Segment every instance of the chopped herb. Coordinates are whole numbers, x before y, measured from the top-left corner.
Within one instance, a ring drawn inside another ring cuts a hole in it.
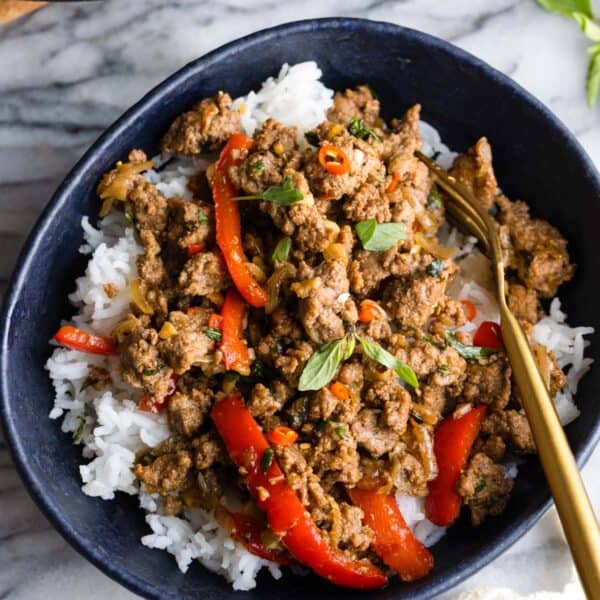
[[[293,413],[289,418],[290,425],[293,427],[300,427],[305,421],[305,416],[301,414],[297,413]]]
[[[380,142],[382,141],[380,136],[375,132],[371,129],[365,126],[363,120],[355,118],[350,120],[347,126],[349,133],[358,138],[365,140],[372,136],[375,139]]]
[[[318,146],[321,140],[319,135],[316,131],[312,130],[314,131],[307,131],[305,134],[305,138],[310,145],[314,146]]]
[[[260,173],[264,170],[265,166],[263,160],[259,160],[252,163],[252,164],[250,168],[252,174],[256,174]]]
[[[143,370],[141,374],[145,377],[150,377],[155,375],[159,373],[165,366],[164,364],[160,363],[155,370]]]
[[[133,218],[131,214],[126,210],[125,209],[124,214],[125,218],[130,222],[133,222]]]
[[[501,350],[492,348],[467,345],[463,344],[457,340],[454,334],[450,332],[446,332],[445,339],[448,345],[452,347],[464,358],[468,360],[480,360],[493,354],[501,352]]]
[[[387,251],[396,243],[405,239],[406,235],[406,227],[404,223],[388,223],[378,224],[374,218],[356,223],[355,229],[364,249],[372,251]]]
[[[241,196],[234,198],[234,200],[260,200],[272,202],[279,205],[286,206],[292,205],[303,199],[303,194],[297,189],[293,185],[291,177],[287,176],[281,185],[271,186],[265,190],[262,194],[255,195]]]
[[[273,262],[279,261],[280,262],[287,262],[291,248],[292,242],[291,237],[287,236],[279,240],[272,254],[272,258]]]
[[[73,443],[77,444],[81,441],[85,424],[85,420],[83,417],[79,417],[79,423],[76,430],[74,431],[73,436]]]
[[[141,462],[146,465],[150,464],[156,460],[157,456],[152,450],[150,450],[143,455]]]
[[[213,341],[217,342],[221,340],[222,334],[221,330],[212,328],[208,328],[203,331],[204,335],[205,335],[210,339]]]
[[[336,432],[340,439],[344,440],[348,439],[347,432],[345,428],[340,425],[336,427]]]
[[[315,352],[310,357],[301,375],[298,386],[299,391],[319,390],[328,384],[332,379],[338,367],[343,361],[348,359],[353,353],[355,345],[355,339],[353,335],[348,335],[343,338],[331,341],[323,345]]]
[[[198,209],[198,213],[197,218],[199,224],[202,225],[207,225],[209,224],[209,220],[208,218],[201,209]]]
[[[487,484],[487,482],[485,478],[481,478],[475,487],[474,492],[476,494],[478,494],[486,488]]]
[[[261,470],[263,474],[268,471],[273,461],[274,457],[274,452],[272,448],[267,448],[264,452],[262,456],[261,463]]]
[[[449,370],[449,366],[446,364],[442,364],[437,367],[438,374],[444,374],[448,372]]]
[[[98,381],[93,378],[88,376],[83,382],[81,386],[79,391],[82,392],[88,387],[93,385],[97,383],[97,382]]]
[[[415,389],[419,389],[419,384],[416,375],[411,367],[402,362],[376,343],[359,337],[358,340],[362,347],[364,352],[369,358],[390,369],[393,369],[400,378]]]
[[[443,208],[443,203],[437,185],[434,183],[431,188],[429,193],[427,202],[425,207],[429,210],[434,210]]]
[[[253,379],[264,380],[266,377],[266,373],[267,369],[264,363],[260,359],[256,358],[253,362],[251,366],[251,372],[250,374]]]
[[[440,278],[443,271],[445,267],[444,261],[436,257],[426,268],[426,274],[432,277]]]
[[[437,341],[431,337],[425,334],[422,334],[421,338],[422,340],[427,342],[440,349],[444,349],[445,345]]]
[[[285,349],[284,345],[280,340],[276,340],[275,345],[275,351],[277,355],[281,355],[284,351]]]
[[[317,429],[322,432],[323,431],[324,431],[329,422],[329,420],[327,419],[320,419],[317,424]]]

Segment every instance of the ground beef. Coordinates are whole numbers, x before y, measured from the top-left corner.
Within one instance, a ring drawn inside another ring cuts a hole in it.
[[[475,403],[484,403],[492,406],[494,410],[501,411],[506,407],[510,399],[511,387],[511,369],[507,356],[498,354],[492,356],[484,362],[479,363],[475,362],[469,363],[463,391],[464,400]]]
[[[388,198],[385,193],[385,188],[383,184],[377,181],[364,183],[351,198],[344,202],[343,207],[343,211],[347,219],[356,222],[370,219],[374,219],[379,223],[389,222],[391,219],[391,212]]]
[[[210,468],[216,463],[225,463],[227,455],[226,451],[221,440],[216,433],[208,432],[197,437],[193,440],[191,445],[193,450],[194,463],[196,470],[205,470]]]
[[[283,404],[287,398],[285,393],[275,393],[265,385],[258,383],[253,388],[250,394],[248,403],[248,407],[253,416],[258,417],[262,417],[272,415],[282,408]]]
[[[360,411],[357,419],[352,426],[352,432],[356,440],[360,446],[370,453],[373,457],[378,458],[394,449],[399,441],[399,437],[397,433],[386,425],[380,422],[376,410],[364,409]]]
[[[469,149],[466,154],[459,155],[455,160],[453,165],[449,172],[456,180],[467,188],[481,203],[487,210],[491,207],[498,193],[498,187],[492,164],[492,150],[486,138],[480,138],[474,146]]]
[[[143,253],[138,257],[137,262],[139,277],[144,283],[150,287],[155,287],[164,286],[168,280],[167,272],[161,256],[161,247],[154,233],[148,229],[141,229],[140,236],[144,249]]]
[[[177,374],[183,374],[193,366],[198,366],[209,371],[212,365],[211,356],[215,348],[215,342],[203,332],[208,326],[208,321],[211,311],[199,308],[188,314],[178,311],[174,311],[169,314],[169,321],[175,328],[176,334],[159,342],[158,346],[165,361],[173,370]]]
[[[364,512],[358,507],[354,506],[342,501],[339,506],[341,521],[341,530],[338,545],[341,549],[351,547],[359,550],[366,551],[369,547],[373,540],[374,535],[372,530],[367,526],[363,525]]]
[[[211,225],[214,221],[214,211],[212,206],[205,202],[193,202],[177,198],[168,198],[169,216],[167,238],[171,244],[183,251],[187,250],[191,245],[200,245],[205,246],[214,233]]]
[[[378,100],[367,86],[359,86],[354,90],[348,89],[343,92],[337,92],[334,97],[333,106],[327,111],[327,118],[331,121],[346,125],[353,119],[361,119],[366,124],[370,126],[377,125],[379,116],[380,105]]]
[[[399,327],[404,330],[420,330],[432,315],[438,304],[444,300],[446,287],[448,279],[455,269],[452,265],[443,262],[440,272],[432,271],[429,267],[413,276],[394,279],[386,283],[383,294],[385,310],[398,322]],[[431,264],[438,264],[432,259]],[[430,276],[430,272],[435,274]]]
[[[529,424],[525,415],[522,411],[512,410],[507,410],[502,412],[496,412],[489,415],[482,424],[482,433],[487,436],[493,437],[498,436],[515,452],[521,454],[535,453],[535,445]]]
[[[537,291],[543,298],[550,298],[556,295],[559,286],[572,278],[575,269],[574,265],[570,264],[566,241],[554,226],[540,219],[532,219],[529,214],[529,209],[526,204],[520,201],[512,202],[501,195],[498,199],[498,204],[500,209],[499,218],[500,223],[507,226],[514,254],[513,263],[508,265],[516,270],[519,278],[525,286]]]
[[[148,326],[148,318],[137,319],[131,315],[126,320],[132,324],[131,332],[123,336],[118,345],[122,376],[125,382],[137,388],[142,388],[151,395],[160,399],[165,398],[172,389],[172,370],[166,363],[157,346],[159,339],[157,331]]]
[[[504,510],[514,483],[512,479],[506,478],[503,466],[494,463],[485,453],[477,453],[472,458],[460,478],[458,485],[458,491],[471,512],[471,518],[473,525],[477,526],[481,524],[487,515],[498,515]]]
[[[206,98],[193,106],[191,110],[176,118],[163,139],[161,148],[163,152],[191,155],[200,153],[204,148],[217,149],[229,139],[233,133],[240,131],[240,113],[232,108],[232,101],[230,95],[220,91],[212,98]]]
[[[336,482],[352,485],[356,484],[361,478],[359,455],[357,449],[357,442],[346,426],[328,422],[320,430],[317,443],[309,458],[308,463],[315,474],[327,489]]]
[[[216,252],[200,252],[187,260],[179,276],[178,282],[183,293],[192,296],[205,296],[217,293],[226,290],[231,284],[231,280],[221,255]]]
[[[329,173],[319,162],[319,149],[308,149],[304,156],[304,172],[311,189],[315,192],[317,197],[335,201],[345,195],[351,195],[357,192],[361,185],[369,179],[381,179],[384,174],[384,166],[379,157],[376,149],[366,141],[353,137],[343,129],[340,133],[331,140],[323,140],[320,147],[334,145],[346,155],[350,165],[349,172],[342,174]]]
[[[251,195],[261,194],[267,187],[281,184],[288,169],[296,170],[300,166],[301,158],[297,145],[297,131],[295,127],[286,127],[273,119],[267,119],[254,134],[254,146],[240,165],[231,168],[230,175],[234,184],[246,194]]]
[[[168,400],[168,417],[171,430],[183,436],[189,437],[196,433],[205,422],[214,401],[215,395],[205,381],[182,378],[177,384],[177,390]]]
[[[172,453],[164,454],[155,459],[151,464],[147,465],[137,463],[134,468],[134,474],[145,484],[147,493],[158,493],[164,495],[182,490],[190,484],[189,476],[192,465],[192,458],[190,453],[186,451],[179,451]]]
[[[299,307],[300,319],[309,338],[316,343],[320,344],[343,337],[345,333],[345,327],[341,314],[344,310],[345,300],[340,300],[340,296],[349,292],[349,283],[345,265],[340,261],[335,261],[330,263],[324,262],[311,273],[309,278],[296,284],[293,288],[300,299]]]
[[[512,283],[509,287],[507,299],[509,308],[516,318],[523,322],[534,324],[538,321],[542,313],[541,306],[536,291],[525,287],[517,283]]]

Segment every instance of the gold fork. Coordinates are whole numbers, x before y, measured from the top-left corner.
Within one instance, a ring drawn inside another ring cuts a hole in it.
[[[448,194],[449,198],[445,205],[448,213],[461,229],[465,230],[477,238],[491,262],[500,309],[501,329],[505,349],[508,356],[532,432],[542,467],[546,476],[577,570],[588,598],[600,598],[600,530],[571,450],[553,403],[539,371],[526,335],[507,305],[505,295],[505,278],[502,248],[493,219],[468,190],[426,156],[418,151],[414,154],[428,166],[439,186]]]

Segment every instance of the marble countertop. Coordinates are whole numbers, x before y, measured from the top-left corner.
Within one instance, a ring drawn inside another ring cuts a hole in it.
[[[51,6],[0,29],[0,294],[4,292],[17,255],[28,231],[64,175],[103,129],[156,83],[189,61],[226,42],[259,29],[295,19],[344,15],[390,21],[435,34],[477,55],[510,76],[546,103],[575,133],[595,162],[600,164],[600,109],[587,108],[584,91],[587,42],[573,23],[540,10],[533,0],[343,0],[210,0],[147,0],[140,2],[109,0],[102,2],[77,2]],[[0,440],[0,599],[127,599],[135,596],[102,574],[71,549],[46,521],[29,498],[12,465],[8,450]],[[553,509],[510,550],[445,597],[450,598],[532,598],[583,598]],[[583,471],[596,509],[600,513],[600,487],[590,485],[600,474],[600,450],[596,452]]]

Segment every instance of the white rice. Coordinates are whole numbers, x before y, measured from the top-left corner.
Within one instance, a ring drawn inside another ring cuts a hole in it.
[[[118,359],[56,348],[46,365],[55,389],[54,406],[49,415],[53,419],[61,418],[64,433],[76,433],[88,463],[80,467],[83,493],[107,500],[114,498],[116,492],[138,495],[151,533],[142,537],[141,542],[148,547],[165,550],[174,556],[179,567],[184,573],[193,560],[226,577],[237,591],[255,588],[257,573],[264,567],[276,578],[282,577],[280,567],[250,553],[219,526],[211,514],[198,509],[187,510],[184,518],[163,515],[161,498],[142,490],[132,471],[136,454],[166,439],[169,433],[165,416],[137,410],[140,393],[122,381],[118,368]],[[137,276],[136,258],[142,250],[134,235],[134,230],[120,213],[112,212],[94,228],[86,216],[81,220],[85,242],[79,250],[90,257],[85,274],[76,280],[76,290],[68,297],[77,311],[71,322],[93,333],[106,336],[127,313],[130,299],[130,284]],[[277,78],[269,78],[258,91],[235,100],[235,106],[245,105],[242,120],[243,129],[249,136],[268,116],[298,128],[299,137],[323,120],[334,93],[320,82],[321,71],[313,61],[290,66],[284,64]],[[560,366],[567,369],[568,387],[553,399],[564,424],[580,414],[573,400],[580,379],[590,367],[592,360],[584,357],[584,336],[594,332],[591,327],[569,327],[556,297],[548,314],[534,327],[533,338],[556,353]],[[446,245],[458,248],[455,258],[461,260],[462,271],[450,291],[454,297],[468,299],[477,307],[477,319],[464,327],[473,331],[483,320],[498,321],[498,307],[492,292],[489,265],[481,253],[474,249],[475,240],[448,228],[443,235]],[[175,159],[158,170],[150,170],[145,175],[164,196],[190,198],[186,182],[199,166],[193,159]],[[423,499],[399,495],[396,499],[407,522],[421,541],[428,546],[435,544],[446,531],[425,519]],[[456,155],[443,144],[437,131],[426,123],[420,123],[425,152],[447,168]],[[102,367],[109,372],[113,383],[111,391],[84,385],[92,367]],[[110,299],[103,288],[107,283],[115,286],[118,294]],[[506,470],[509,477],[516,477],[516,465],[509,465]],[[165,158],[157,157],[155,164],[164,163]]]

